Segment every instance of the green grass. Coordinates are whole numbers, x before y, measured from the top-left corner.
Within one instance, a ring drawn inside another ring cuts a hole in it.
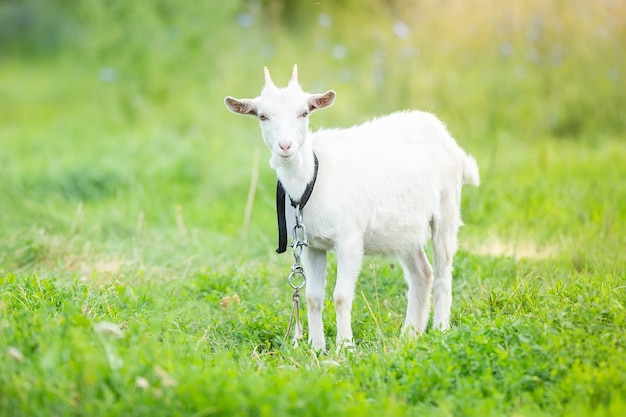
[[[577,273],[575,282],[562,264],[538,265],[506,259],[485,259],[462,252],[457,263],[466,276],[456,276],[454,329],[444,334],[432,331],[414,343],[396,338],[402,321],[403,289],[398,274],[381,265],[364,270],[354,314],[357,351],[318,357],[305,346],[295,349],[281,342],[289,314],[288,291],[274,273],[261,267],[200,271],[182,281],[154,282],[132,285],[118,281],[91,288],[85,283],[8,275],[2,284],[3,345],[20,353],[19,358],[7,351],[2,379],[2,409],[29,415],[56,413],[120,415],[132,412],[160,415],[183,414],[319,415],[333,410],[347,415],[369,413],[392,415],[398,412],[502,415],[515,411],[524,415],[563,414],[618,415],[624,408],[624,344],[626,291],[621,274]],[[116,323],[124,334],[120,337],[97,329],[100,322]],[[231,297],[231,302],[224,307],[223,297]],[[327,320],[334,319],[329,304]],[[334,326],[327,326],[331,338]]]
[[[491,4],[380,2],[296,5],[288,1],[262,1],[260,9],[237,3],[188,7],[163,0],[152,5],[114,0],[105,8],[96,1],[65,2],[30,0],[2,4],[0,19],[0,415],[250,415],[259,416],[320,415],[621,416],[626,414],[626,187],[625,104],[624,7],[593,4],[575,7],[538,1],[504,7]],[[336,265],[331,255],[324,322],[330,354],[318,355],[303,344],[296,348],[283,341],[291,308],[291,292],[286,280],[292,259],[275,254],[274,177],[255,122],[229,115],[222,102],[224,95],[253,96],[260,92],[263,65],[268,65],[276,82],[287,81],[292,64],[299,63],[300,77],[307,91],[337,90],[337,104],[313,117],[314,126],[347,126],[400,108],[417,108],[436,112],[464,148],[476,156],[481,170],[481,187],[464,189],[461,247],[455,262],[451,331],[430,331],[414,342],[399,338],[406,302],[402,272],[381,258],[367,258],[359,282],[352,316],[357,349],[336,354],[332,289]],[[260,171],[249,228],[244,230],[246,199],[256,160]],[[395,36],[392,29],[398,20],[409,25],[407,37]],[[317,23],[320,12],[333,16],[330,27]],[[336,46],[345,47],[346,58],[332,57]]]

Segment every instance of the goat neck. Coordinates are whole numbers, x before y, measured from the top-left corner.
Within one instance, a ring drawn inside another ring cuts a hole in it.
[[[288,195],[294,200],[299,200],[303,194],[309,182],[311,182],[314,176],[315,168],[314,155],[309,136],[299,150],[290,160],[281,160],[274,156],[271,165],[276,171],[279,182],[280,181]]]

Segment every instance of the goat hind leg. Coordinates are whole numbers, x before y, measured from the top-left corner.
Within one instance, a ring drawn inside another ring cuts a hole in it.
[[[446,222],[433,223],[433,239],[434,275],[433,292],[434,310],[433,325],[435,329],[447,330],[450,326],[450,315],[452,300],[452,262],[457,249],[457,233],[461,223],[460,219],[456,218],[452,218]]]
[[[411,254],[401,258],[401,261],[408,287],[407,298],[407,308],[405,322],[403,328],[402,333],[411,336],[415,336],[420,333],[423,333],[426,327],[428,319],[430,307],[430,295],[433,278],[433,270],[423,250],[421,250],[415,254]]]

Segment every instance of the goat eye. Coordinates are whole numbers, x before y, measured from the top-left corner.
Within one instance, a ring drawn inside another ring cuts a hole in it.
[[[305,118],[309,115],[309,111],[306,111],[302,112],[299,116],[299,118]]]
[[[261,121],[266,121],[270,119],[267,116],[263,115],[259,115],[258,118]]]

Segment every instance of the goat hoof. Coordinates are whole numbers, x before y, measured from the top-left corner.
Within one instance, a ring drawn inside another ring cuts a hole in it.
[[[356,346],[352,341],[348,340],[344,340],[344,341],[339,343],[337,346],[337,352],[338,354],[344,352],[354,353],[356,350]]]

